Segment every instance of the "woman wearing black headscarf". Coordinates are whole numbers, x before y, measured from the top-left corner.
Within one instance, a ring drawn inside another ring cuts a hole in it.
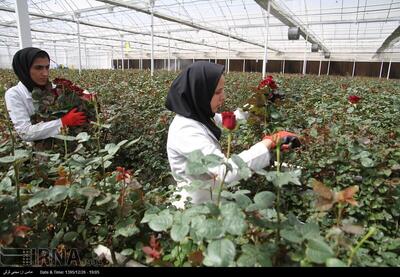
[[[33,141],[45,139],[59,134],[61,127],[72,126],[79,126],[84,124],[86,120],[84,113],[77,112],[75,108],[59,119],[46,122],[41,122],[37,124],[32,124],[30,118],[36,112],[33,103],[32,96],[32,92],[35,87],[39,88],[43,90],[50,85],[48,78],[49,74],[50,58],[47,52],[37,48],[29,47],[20,50],[14,55],[12,67],[20,82],[15,86],[6,91],[5,98],[6,106],[15,129],[21,138],[26,141]]]
[[[188,154],[198,149],[205,155],[214,154],[227,159],[222,152],[219,141],[221,134],[221,129],[217,126],[222,124],[221,114],[216,114],[217,110],[224,104],[224,66],[207,62],[195,62],[180,74],[174,81],[169,91],[166,102],[166,107],[177,114],[173,120],[169,128],[167,147],[168,160],[174,177],[178,183],[178,187],[183,187],[195,179],[199,179],[199,176],[189,176],[185,172]],[[266,138],[245,151],[241,152],[238,156],[253,170],[261,169],[269,164],[270,158],[269,150],[273,143],[271,139]],[[204,189],[190,192],[184,189],[179,192],[181,199],[173,203],[177,208],[184,208],[184,202],[190,197],[192,203],[197,204],[211,200],[210,190]],[[209,174],[200,179],[204,181],[209,181],[212,187],[219,184],[219,180],[224,177],[225,166],[219,166],[210,170]],[[232,165],[233,170],[228,173],[225,179],[226,184],[240,179],[236,166],[229,158],[228,162]],[[244,113],[237,109],[235,113],[237,119],[245,119]]]

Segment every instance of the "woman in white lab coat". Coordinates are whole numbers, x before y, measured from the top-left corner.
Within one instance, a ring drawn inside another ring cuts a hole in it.
[[[184,208],[184,203],[189,196],[194,205],[212,200],[209,190],[205,189],[189,192],[184,189],[186,185],[198,177],[186,175],[185,171],[188,154],[198,149],[205,155],[214,154],[227,159],[222,152],[220,143],[222,116],[216,112],[224,104],[224,66],[217,64],[202,61],[193,63],[176,78],[170,88],[166,101],[166,107],[177,114],[169,127],[167,146],[167,151],[170,168],[179,188],[184,187],[177,193],[181,196],[180,200],[172,203],[179,208]],[[254,145],[249,149],[237,154],[253,171],[269,166],[270,156],[270,150],[275,144],[269,136]],[[212,187],[219,184],[225,173],[225,166],[221,165],[210,170],[207,180]],[[228,162],[232,165],[233,170],[228,173],[225,179],[226,184],[240,179],[236,165],[229,158]],[[236,119],[245,118],[245,114],[239,110],[235,110]],[[278,132],[276,137],[281,137]],[[213,181],[216,176],[217,182]]]
[[[48,79],[49,75],[50,58],[47,52],[37,48],[30,47],[19,50],[14,56],[12,65],[15,73],[19,79],[19,83],[6,91],[5,98],[7,109],[16,131],[23,141],[36,141],[59,135],[61,127],[74,126],[78,126],[83,125],[86,121],[86,117],[84,113],[73,109],[59,119],[45,122],[40,122],[36,124],[32,124],[30,118],[35,112],[32,97],[32,90],[36,87],[44,90],[49,83]]]

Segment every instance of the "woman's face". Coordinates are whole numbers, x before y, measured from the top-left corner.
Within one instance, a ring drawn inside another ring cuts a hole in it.
[[[223,75],[222,75],[218,83],[215,91],[210,103],[211,109],[213,113],[216,113],[217,111],[224,103],[225,98],[224,93],[224,87],[225,79]]]
[[[34,83],[35,83],[40,86],[44,86],[47,84],[49,75],[49,70],[50,62],[48,58],[41,58],[39,57],[34,60],[30,69],[30,76]]]

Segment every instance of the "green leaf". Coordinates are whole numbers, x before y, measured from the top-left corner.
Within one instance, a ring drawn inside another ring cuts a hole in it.
[[[242,254],[237,261],[237,265],[241,267],[252,267],[256,266],[257,261],[257,257],[259,254],[259,252],[256,246],[250,244],[246,244],[242,246]]]
[[[236,203],[229,202],[229,203],[222,205],[221,209],[221,213],[223,217],[223,225],[226,231],[233,235],[241,235],[245,232],[247,228],[247,224],[245,220],[245,215],[241,209],[240,209]]]
[[[292,229],[285,229],[281,230],[281,233],[280,233],[283,238],[291,242],[300,244],[303,240],[302,236],[299,233]]]
[[[100,191],[95,188],[91,187],[84,187],[78,190],[79,195],[80,194],[87,197],[96,197],[100,195]]]
[[[364,167],[370,168],[374,166],[375,165],[373,160],[367,157],[364,157],[360,159],[361,163]]]
[[[242,267],[254,267],[256,264],[256,260],[255,256],[245,253],[241,255],[237,261],[237,266]]]
[[[213,241],[208,245],[203,262],[203,264],[207,266],[222,267],[226,267],[230,265],[234,260],[236,254],[235,245],[228,239],[220,239],[222,240]]]
[[[80,143],[88,141],[90,139],[90,135],[87,134],[89,133],[83,132],[79,133],[76,137],[76,138],[78,141]]]
[[[211,240],[214,239],[218,239],[224,236],[224,229],[220,221],[219,221],[215,219],[204,219],[206,218],[202,215],[194,218],[193,217],[192,224],[192,230],[198,241],[202,240],[203,238]]]
[[[347,267],[347,265],[343,262],[340,260],[336,258],[328,258],[326,261],[326,266],[329,267]]]
[[[64,186],[54,186],[53,188],[49,189],[47,198],[53,202],[56,203],[64,200],[68,195],[69,188]]]
[[[165,231],[172,226],[173,221],[173,217],[169,212],[169,210],[163,210],[160,214],[152,218],[149,223],[149,227],[153,230],[158,232],[163,231]]]
[[[30,153],[29,151],[25,150],[18,149],[14,151],[14,156],[7,156],[0,158],[0,163],[8,163],[21,162],[26,160],[29,159]]]
[[[116,226],[116,230],[114,236],[115,237],[121,236],[125,237],[129,237],[136,234],[140,232],[140,230],[136,227],[134,219],[130,218],[127,219],[122,222],[117,224]]]
[[[129,141],[127,140],[123,140],[121,141],[116,145],[119,147],[120,147],[124,145]]]
[[[275,194],[269,191],[264,191],[257,193],[254,197],[254,201],[258,208],[261,209],[266,209],[272,207],[274,203],[276,197]]]
[[[321,240],[314,239],[310,239],[307,244],[306,253],[307,258],[311,261],[316,263],[321,264],[325,263],[327,259],[333,257],[334,253],[330,246],[323,241]]]
[[[122,250],[120,254],[125,256],[129,256],[133,254],[134,250],[130,248],[126,248],[128,249],[124,249],[123,252]]]
[[[138,142],[141,138],[142,137],[140,137],[136,139],[131,141],[127,144],[123,147],[126,148],[127,148]]]
[[[111,161],[105,161],[104,164],[104,168],[108,168],[112,163]]]
[[[252,204],[252,200],[247,196],[243,194],[239,194],[237,192],[234,196],[234,198],[236,202],[241,209],[245,209],[247,207],[251,204]]]
[[[188,224],[185,224],[181,222],[180,222],[172,225],[171,232],[171,237],[174,241],[179,242],[181,242],[186,236],[189,232],[189,228],[190,229]]]
[[[64,236],[63,238],[64,242],[67,242],[75,240],[78,236],[79,234],[77,232],[71,231],[72,232],[67,232]]]
[[[89,218],[89,222],[93,225],[95,225],[99,223],[101,218],[100,216],[96,215],[90,215]]]
[[[246,163],[237,155],[235,154],[231,156],[232,161],[238,166],[238,173],[241,178],[245,180],[251,177],[252,173],[250,169]]]
[[[319,137],[318,136],[318,131],[314,128],[313,127],[310,131],[310,135],[315,138]]]
[[[29,199],[28,204],[28,208],[31,208],[42,202],[43,200],[47,199],[47,198],[49,191],[50,190],[45,189],[41,191],[40,191],[33,196],[33,197]]]
[[[108,152],[108,154],[112,156],[116,154],[120,148],[120,146],[113,144],[115,143],[109,143],[111,144],[107,144],[104,149]]]
[[[273,172],[268,172],[267,179],[268,181],[272,181],[275,186],[280,187],[287,184],[292,183],[296,185],[301,185],[300,179],[301,175],[301,170],[292,170],[294,171],[280,172],[271,171]]]
[[[70,141],[74,141],[78,139],[77,138],[73,136],[57,135],[55,136],[54,137],[54,138],[62,140]]]
[[[96,201],[96,205],[99,206],[103,205],[109,202],[113,199],[112,195],[109,193],[107,193],[107,194],[103,199]]]
[[[300,232],[303,238],[306,239],[311,239],[319,236],[320,234],[319,227],[316,223],[312,222],[304,224],[302,224],[295,227],[300,231]]]
[[[11,187],[12,189],[12,181],[10,177],[7,176],[1,180],[0,185],[0,191],[8,191]]]

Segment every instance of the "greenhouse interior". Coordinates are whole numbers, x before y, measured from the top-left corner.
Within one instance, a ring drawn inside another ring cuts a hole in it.
[[[98,274],[107,268],[168,267],[399,267],[400,261],[400,0],[18,0],[0,0],[0,265],[6,270],[10,267],[42,268],[48,266],[61,268],[78,267],[82,274]]]

